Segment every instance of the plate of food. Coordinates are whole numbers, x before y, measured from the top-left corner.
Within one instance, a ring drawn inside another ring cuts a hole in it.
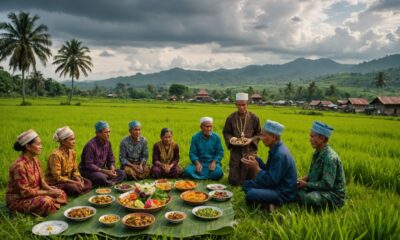
[[[134,189],[134,185],[129,184],[125,183],[120,183],[122,184],[118,184],[114,186],[114,189],[118,191],[119,192],[126,192],[130,191]]]
[[[209,200],[209,196],[207,193],[200,191],[190,190],[182,193],[181,192],[180,198],[186,203],[190,205],[199,205],[203,204]]]
[[[233,194],[232,192],[224,190],[216,190],[209,192],[209,196],[213,199],[217,201],[226,201],[232,198]]]
[[[176,181],[174,186],[175,186],[176,189],[180,191],[184,191],[191,190],[197,187],[197,183],[193,182],[195,181],[185,180],[178,180],[180,181]]]
[[[114,226],[120,219],[120,217],[118,215],[114,214],[104,214],[106,215],[102,215],[99,219],[99,222],[104,225],[107,226]]]
[[[170,191],[172,189],[173,185],[172,183],[167,180],[169,179],[160,179],[155,181],[155,187],[160,189],[164,191]]]
[[[164,216],[167,221],[173,223],[180,223],[187,217],[186,213],[185,213],[181,211],[170,211],[166,213],[165,214]]]
[[[98,188],[95,192],[98,194],[110,194],[111,193],[111,189],[109,188]]]
[[[97,207],[105,207],[111,205],[111,203],[115,201],[115,197],[111,195],[94,195],[96,196],[91,196],[88,200],[91,204]]]
[[[156,212],[160,210],[164,207],[171,202],[171,196],[167,193],[155,187],[154,185],[150,187],[151,186],[137,184],[135,190],[121,194],[118,198],[118,201],[120,205],[128,209],[133,211],[148,212]]]
[[[32,229],[32,233],[36,235],[44,236],[55,235],[59,234],[66,230],[68,228],[68,224],[64,221],[50,220],[52,221],[47,221],[36,224]]]
[[[96,210],[96,209],[90,206],[75,206],[77,207],[72,207],[64,211],[64,216],[69,219],[71,220],[78,221],[83,221],[88,219],[95,215],[97,211]]]
[[[211,206],[199,206],[192,209],[192,213],[197,217],[201,218],[202,219],[211,220],[216,219],[222,216],[223,214],[223,210],[217,207]]]
[[[206,188],[212,191],[215,190],[222,190],[226,189],[226,186],[222,184],[209,184],[205,187],[208,187]]]
[[[122,219],[122,223],[127,227],[135,230],[139,230],[147,228],[153,224],[154,224],[155,220],[155,216],[149,213],[132,213],[125,215]]]
[[[230,140],[230,144],[237,146],[245,146],[246,144],[250,139],[245,137],[239,137],[241,138],[233,137]]]

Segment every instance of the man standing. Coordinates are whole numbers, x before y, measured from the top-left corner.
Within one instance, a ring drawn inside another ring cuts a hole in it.
[[[231,114],[226,120],[225,125],[223,130],[223,134],[227,148],[230,150],[229,175],[228,180],[231,185],[239,185],[243,184],[244,180],[254,178],[254,172],[248,169],[246,165],[243,165],[240,159],[249,155],[256,155],[258,149],[257,147],[259,139],[256,137],[261,131],[259,119],[255,114],[248,111],[248,93],[236,93],[236,105],[237,111]],[[236,142],[240,139],[240,143]]]
[[[328,141],[334,129],[324,123],[317,121],[315,121],[312,126],[310,137],[310,142],[315,151],[313,155],[310,169],[308,175],[298,179],[297,186],[299,190],[298,195],[299,200],[304,204],[308,206],[320,208],[321,207],[341,207],[344,205],[345,195],[345,176],[341,161],[336,152],[328,145]]]
[[[251,180],[246,180],[243,185],[243,189],[246,194],[246,199],[248,203],[257,203],[264,204],[271,213],[276,206],[293,201],[296,196],[296,180],[297,176],[295,162],[290,152],[280,139],[281,134],[284,128],[280,123],[268,120],[265,124],[261,133],[261,141],[270,149],[266,166],[259,158],[255,158],[255,156],[250,156],[241,160],[247,167],[256,173],[255,179]]]
[[[115,161],[111,145],[109,141],[110,132],[110,128],[108,123],[104,121],[100,121],[95,124],[96,136],[89,141],[85,146],[82,152],[80,165],[79,166],[80,171],[83,177],[85,177],[92,181],[93,186],[110,186],[123,181],[126,175],[124,171],[119,169],[115,171]]]
[[[212,128],[213,120],[211,117],[204,117],[200,119],[200,126],[201,130],[192,137],[190,148],[189,156],[192,164],[187,167],[184,172],[184,176],[188,178],[201,179],[207,179],[218,180],[223,177],[223,172],[220,163],[223,157],[224,152],[222,146],[220,137],[216,133],[212,132]]]

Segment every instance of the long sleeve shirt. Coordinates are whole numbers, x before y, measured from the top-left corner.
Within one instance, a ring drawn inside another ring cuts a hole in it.
[[[220,163],[223,157],[224,153],[222,146],[220,137],[216,133],[212,132],[208,138],[205,137],[203,133],[200,131],[192,137],[191,142],[189,154],[190,159],[194,165],[197,160],[202,164],[208,165],[210,163],[215,159],[217,164],[221,164]]]
[[[115,159],[112,150],[111,142],[107,141],[103,143],[98,137],[94,137],[86,144],[82,152],[81,157],[81,161],[79,167],[81,171],[98,172],[102,169],[110,169],[113,165],[115,168]]]
[[[309,180],[306,186],[307,190],[316,191],[330,192],[340,199],[344,200],[345,196],[345,177],[343,168],[339,157],[335,151],[327,144],[321,151],[317,151],[313,154],[312,161],[308,175]]]
[[[155,143],[153,147],[152,162],[154,165],[157,162],[172,164],[175,166],[178,164],[180,157],[179,148],[178,144],[175,144],[175,146],[173,150],[173,154],[172,158],[169,162],[164,159],[162,159],[160,150],[158,146],[158,143]]]
[[[55,184],[65,182],[70,179],[72,179],[80,176],[75,150],[69,149],[68,151],[64,151],[58,148],[56,148],[49,157],[47,162],[46,175],[46,181],[51,184]]]
[[[266,165],[260,164],[260,166],[262,169],[257,175],[255,179],[256,183],[263,186],[267,188],[273,188],[281,193],[281,197],[286,201],[290,201],[295,198],[297,186],[296,185],[297,177],[297,173],[296,169],[295,162],[290,152],[286,146],[280,141],[270,149]]]
[[[135,144],[131,136],[127,136],[121,141],[120,146],[120,151],[119,158],[121,163],[121,167],[125,166],[129,162],[135,164],[146,163],[148,159],[148,149],[147,142],[146,138],[145,138],[141,136],[139,137],[137,142]]]

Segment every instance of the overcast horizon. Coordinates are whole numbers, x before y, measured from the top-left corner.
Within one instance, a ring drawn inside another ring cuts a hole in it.
[[[79,80],[95,80],[134,75],[139,72],[146,74],[178,67],[186,69],[210,71],[221,68],[240,68],[248,65],[281,64],[302,57],[311,59],[328,58],[340,63],[358,63],[400,52],[400,0],[344,0],[322,1],[302,0],[272,1],[223,0],[217,1],[171,0],[167,1],[141,0],[114,1],[100,0],[71,1],[53,0],[36,0],[32,1],[14,0],[2,0],[2,7],[0,11],[0,22],[9,22],[7,15],[11,12],[27,11],[40,17],[38,23],[47,25],[53,41],[52,51],[53,57],[64,42],[73,38],[77,39],[90,49],[94,66],[90,75]],[[51,58],[45,67],[38,63],[38,68],[44,75],[61,81],[68,80],[55,74]],[[8,60],[0,63],[8,71]]]

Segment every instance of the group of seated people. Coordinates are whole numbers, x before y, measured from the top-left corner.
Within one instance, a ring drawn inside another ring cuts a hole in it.
[[[133,121],[128,124],[129,134],[120,143],[119,157],[121,168],[116,170],[114,157],[110,140],[110,125],[104,121],[100,121],[95,124],[96,137],[90,139],[83,149],[79,166],[75,146],[75,133],[67,126],[57,129],[54,135],[53,139],[61,144],[48,157],[45,176],[43,176],[38,158],[42,150],[41,140],[38,134],[32,129],[19,134],[13,148],[22,153],[12,165],[9,172],[9,178],[6,195],[6,204],[10,211],[28,213],[44,216],[54,212],[62,205],[67,203],[67,196],[77,196],[90,191],[92,187],[103,186],[111,186],[126,180],[139,180],[147,178],[178,178],[207,179],[218,180],[223,177],[223,171],[221,165],[224,153],[220,137],[212,129],[213,119],[209,117],[200,118],[200,130],[191,138],[189,157],[192,163],[183,170],[179,163],[180,157],[178,144],[174,142],[172,130],[168,128],[162,128],[160,136],[160,140],[154,144],[152,154],[152,166],[147,165],[148,155],[147,140],[141,134],[141,122]],[[270,148],[268,159],[265,165],[260,158],[253,155],[246,156],[241,159],[242,163],[256,173],[255,178],[246,180],[242,187],[246,194],[246,201],[265,204],[270,209],[281,204],[294,201],[296,197],[304,203],[319,206],[330,204],[342,207],[344,200],[344,187],[345,183],[343,171],[339,157],[327,144],[328,140],[333,129],[320,122],[315,122],[311,130],[310,141],[316,151],[313,157],[312,164],[308,175],[298,179],[294,160],[289,151],[280,139],[284,126],[268,119],[263,128],[260,138],[266,146]]]

